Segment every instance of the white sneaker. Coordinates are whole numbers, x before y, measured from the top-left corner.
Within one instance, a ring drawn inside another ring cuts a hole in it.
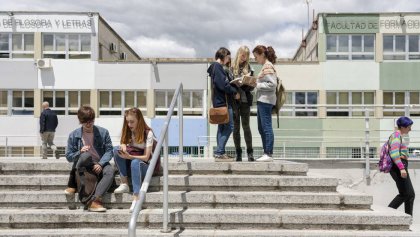
[[[259,162],[272,162],[273,160],[274,159],[266,154],[264,154],[264,155],[257,159],[256,161]]]
[[[121,184],[118,188],[114,190],[114,193],[129,193],[129,188],[128,184],[123,184],[125,183]]]
[[[138,200],[133,200],[131,206],[129,210],[129,213],[132,213],[134,209],[135,205],[137,201]]]

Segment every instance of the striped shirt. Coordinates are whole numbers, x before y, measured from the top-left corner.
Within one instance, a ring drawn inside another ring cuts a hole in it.
[[[396,131],[391,135],[389,140],[390,148],[390,156],[392,159],[395,165],[401,170],[405,168],[403,163],[401,162],[401,158],[407,159],[409,157],[408,148],[404,143],[400,132]]]

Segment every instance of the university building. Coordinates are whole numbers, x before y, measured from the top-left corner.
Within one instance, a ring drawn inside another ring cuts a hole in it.
[[[79,126],[76,115],[78,107],[89,103],[97,113],[96,124],[109,129],[114,144],[118,145],[122,127],[124,110],[134,106],[142,110],[148,123],[158,135],[176,87],[182,82],[184,89],[183,99],[184,109],[184,152],[193,156],[211,156],[216,143],[215,137],[218,126],[208,125],[207,112],[210,105],[210,86],[206,71],[213,59],[154,59],[141,57],[141,52],[135,52],[110,26],[97,12],[0,12],[0,156],[33,156],[39,154],[41,143],[39,135],[39,119],[42,101],[49,101],[51,107],[59,116],[59,125],[56,134],[56,144],[64,150],[69,132]],[[394,121],[398,116],[405,115],[413,117],[416,125],[418,121],[415,116],[420,115],[420,37],[420,13],[381,13],[363,14],[343,13],[337,14],[319,13],[292,59],[279,59],[276,65],[278,73],[287,90],[287,102],[281,111],[278,128],[277,118],[273,115],[273,125],[275,133],[275,157],[321,157],[360,158],[365,150],[365,128],[370,130],[370,153],[373,157],[394,126]],[[252,110],[251,125],[256,155],[261,153],[261,143],[257,129],[256,106]],[[175,116],[169,130],[169,144],[172,152],[177,152],[178,126]],[[416,143],[417,132],[412,132],[410,140],[410,148],[420,147],[420,141]],[[234,152],[233,139],[229,139],[228,150]],[[258,74],[260,66],[253,63],[254,69]]]

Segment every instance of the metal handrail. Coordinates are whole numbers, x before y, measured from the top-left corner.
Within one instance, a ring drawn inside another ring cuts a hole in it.
[[[183,160],[183,112],[182,100],[183,86],[181,82],[173,95],[172,101],[170,106],[162,129],[156,146],[155,151],[160,151],[164,143],[163,171],[163,228],[162,232],[169,232],[170,230],[168,227],[168,129],[171,118],[173,114],[176,102],[178,102],[179,131],[179,161],[182,162]],[[159,152],[154,152],[141,187],[139,194],[139,199],[136,203],[130,219],[128,230],[128,237],[136,237],[136,230],[137,220],[143,204],[145,200],[146,194],[159,156]]]

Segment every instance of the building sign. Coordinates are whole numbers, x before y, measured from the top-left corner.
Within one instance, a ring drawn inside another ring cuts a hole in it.
[[[325,33],[375,33],[379,32],[379,15],[351,16],[344,15],[342,16],[336,15],[338,16],[329,16],[327,15],[324,19],[324,25]]]
[[[382,16],[379,20],[380,31],[383,33],[420,33],[420,19],[419,15],[408,15],[404,16],[396,15],[390,15],[392,16],[385,15],[387,16]]]
[[[62,15],[20,15],[18,14],[10,16],[5,14],[0,16],[0,32],[47,32],[80,33],[96,33],[95,21],[95,17],[90,17],[86,15],[82,14],[78,14],[70,15],[72,14]]]

